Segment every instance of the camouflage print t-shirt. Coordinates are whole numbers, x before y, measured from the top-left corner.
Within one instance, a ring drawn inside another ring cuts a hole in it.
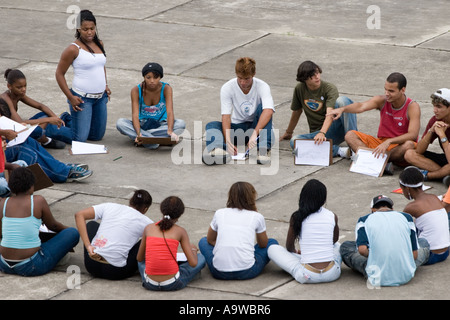
[[[307,118],[308,123],[311,133],[320,130],[325,119],[327,108],[334,108],[336,101],[339,96],[338,90],[336,86],[326,81],[321,81],[321,86],[316,90],[312,91],[307,88],[306,84],[300,83],[295,87],[291,106],[291,110],[295,111],[302,108]]]

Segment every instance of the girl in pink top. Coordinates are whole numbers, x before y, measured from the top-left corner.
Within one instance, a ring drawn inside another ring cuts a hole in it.
[[[184,288],[201,270],[205,265],[205,259],[201,254],[197,254],[198,248],[194,245],[190,243],[189,237],[185,229],[175,224],[184,212],[184,205],[181,199],[175,196],[167,197],[161,204],[160,209],[163,215],[163,219],[155,224],[150,224],[145,228],[141,243],[137,257],[139,270],[143,281],[143,287],[149,290],[160,291],[172,291]],[[188,262],[178,264],[177,255],[178,244],[180,244]]]

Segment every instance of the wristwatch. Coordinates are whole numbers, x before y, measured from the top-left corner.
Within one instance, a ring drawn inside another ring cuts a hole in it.
[[[442,144],[448,141],[447,137],[443,137],[445,138],[441,138],[440,140]]]

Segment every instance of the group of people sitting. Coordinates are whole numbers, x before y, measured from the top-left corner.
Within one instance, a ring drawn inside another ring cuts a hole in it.
[[[207,265],[213,277],[219,279],[249,279],[258,276],[270,260],[290,274],[300,283],[314,283],[334,281],[340,277],[342,261],[351,268],[364,274],[372,285],[389,286],[407,283],[420,265],[437,263],[447,258],[450,244],[448,214],[450,203],[450,191],[442,201],[421,189],[425,180],[444,178],[450,182],[448,127],[450,123],[450,89],[439,89],[431,95],[434,112],[420,141],[420,106],[405,95],[406,79],[401,73],[392,73],[385,81],[385,93],[358,104],[339,94],[335,85],[321,80],[322,69],[312,61],[302,62],[299,67],[291,106],[292,112],[288,127],[279,140],[289,140],[294,149],[295,139],[313,139],[319,144],[328,139],[333,140],[333,155],[350,158],[362,145],[373,149],[376,156],[388,152],[390,161],[405,168],[399,178],[403,194],[412,201],[401,211],[394,210],[392,200],[382,195],[375,197],[370,207],[373,212],[360,218],[355,227],[356,241],[339,244],[338,217],[326,207],[327,187],[318,180],[308,180],[301,190],[297,210],[291,216],[285,247],[267,235],[264,216],[256,210],[256,189],[248,182],[236,182],[230,188],[226,207],[216,211],[205,236],[195,245],[190,242],[187,230],[177,224],[185,209],[182,199],[172,195],[160,203],[161,218],[155,223],[145,215],[152,203],[152,196],[146,190],[136,190],[128,205],[105,203],[75,213],[76,228],[65,226],[54,218],[44,197],[34,194],[35,177],[26,166],[37,162],[54,183],[81,180],[93,175],[86,164],[64,164],[53,157],[45,148],[62,148],[73,141],[102,140],[106,127],[106,105],[112,92],[107,86],[105,49],[96,32],[96,19],[90,11],[82,10],[75,41],[64,50],[56,71],[56,79],[71,109],[57,117],[50,108],[26,96],[26,79],[21,71],[8,69],[5,73],[8,89],[0,97],[0,114],[18,122],[38,126],[24,143],[9,147],[0,156],[1,171],[11,170],[9,180],[2,184],[0,206],[4,208],[1,216],[0,271],[25,276],[35,276],[49,272],[82,240],[85,252],[84,259],[86,269],[94,276],[109,279],[123,279],[140,271],[144,288],[151,290],[179,290],[197,277],[201,269]],[[245,57],[237,59],[235,67],[236,76],[221,87],[221,120],[208,123],[205,128],[207,153],[202,157],[206,165],[227,163],[238,151],[239,144],[244,144],[248,150],[257,147],[259,164],[268,163],[274,138],[272,118],[275,108],[269,85],[256,77],[255,59]],[[116,124],[118,131],[127,136],[137,145],[155,149],[159,144],[143,144],[141,137],[169,137],[176,141],[185,128],[185,122],[174,117],[172,86],[161,81],[164,73],[161,65],[152,61],[142,68],[143,81],[131,90],[131,120],[122,117]],[[380,110],[380,122],[377,138],[357,131],[356,114],[374,109]],[[41,111],[29,120],[23,120],[18,114],[18,101]],[[303,111],[307,118],[310,133],[293,136],[294,130]],[[7,142],[15,139],[18,133],[13,130],[0,130],[0,134]],[[441,154],[431,152],[426,149],[437,137],[442,150]],[[71,65],[75,71],[71,89],[67,85],[65,75]],[[51,238],[38,231],[42,225],[55,232]],[[387,171],[392,173],[392,165],[387,165]],[[339,146],[344,140],[349,147]],[[184,255],[178,254],[179,245]]]
[[[397,286],[410,282],[419,266],[434,264],[446,260],[449,254],[450,238],[449,224],[450,192],[441,201],[438,197],[423,190],[423,175],[418,168],[411,166],[404,169],[399,178],[399,183],[405,197],[411,201],[403,210],[397,211],[391,199],[383,195],[375,196],[370,205],[371,213],[358,218],[355,229],[356,241],[346,241],[340,244],[338,218],[330,209],[324,207],[327,199],[327,187],[317,179],[308,180],[302,188],[298,202],[298,208],[291,216],[284,246],[268,236],[265,219],[256,206],[257,192],[249,182],[235,182],[229,189],[226,207],[216,210],[205,236],[196,244],[191,243],[187,230],[179,224],[185,209],[182,199],[176,196],[167,197],[160,204],[160,217],[156,223],[145,215],[152,204],[152,196],[145,190],[136,190],[127,205],[114,203],[103,203],[78,211],[75,215],[76,228],[65,226],[54,218],[44,196],[34,195],[34,175],[27,167],[13,169],[9,182],[13,196],[1,199],[0,206],[4,210],[1,218],[2,230],[0,248],[0,272],[25,276],[35,276],[48,273],[82,240],[84,247],[84,263],[88,272],[96,277],[118,280],[133,276],[139,271],[143,287],[149,290],[164,291],[180,290],[199,277],[200,271],[207,265],[212,277],[223,280],[241,280],[256,278],[271,260],[300,283],[318,283],[335,281],[340,278],[342,261],[352,269],[363,274],[373,286]],[[42,224],[55,233],[50,237],[39,230]]]

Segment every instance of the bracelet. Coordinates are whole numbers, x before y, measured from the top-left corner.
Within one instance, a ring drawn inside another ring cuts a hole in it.
[[[325,136],[327,134],[321,131],[318,132],[321,133]]]
[[[287,134],[293,134],[293,131],[290,132],[286,131]]]

